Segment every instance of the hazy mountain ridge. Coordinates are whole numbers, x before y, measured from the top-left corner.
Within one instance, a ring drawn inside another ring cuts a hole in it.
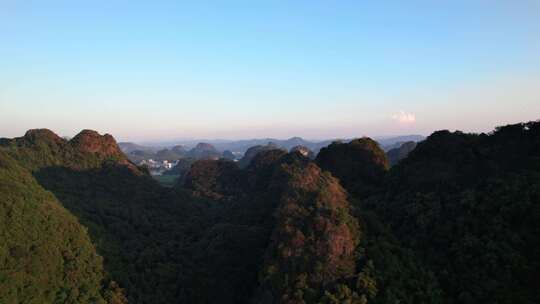
[[[157,142],[149,144],[139,144],[132,142],[120,142],[118,143],[124,153],[128,153],[134,150],[151,151],[155,151],[167,147],[173,147],[180,144],[188,149],[195,147],[198,143],[207,143],[212,145],[217,149],[221,151],[227,150],[244,151],[253,146],[260,145],[265,145],[269,143],[275,144],[283,148],[290,149],[295,146],[302,145],[314,150],[318,147],[323,147],[335,141],[349,141],[353,138],[336,138],[324,140],[310,140],[299,137],[292,137],[288,139],[266,138],[235,140],[221,140],[197,139],[186,141],[184,140]],[[407,141],[422,141],[426,136],[418,135],[402,135],[396,136],[373,137],[384,149],[389,148]]]
[[[174,151],[174,146],[181,146],[187,151],[193,150],[198,144],[205,143],[213,146],[219,152],[230,151],[239,155],[244,155],[251,147],[273,145],[288,150],[298,146],[306,147],[316,155],[320,149],[329,145],[334,141],[349,142],[354,139],[333,139],[317,141],[306,140],[300,137],[293,137],[285,140],[272,138],[241,140],[201,140],[179,141],[173,144],[165,142],[157,145],[159,146],[146,146],[128,142],[118,143],[121,149],[133,162],[139,162],[144,159],[152,159],[160,161],[167,160],[176,160],[180,158],[185,157],[188,153]],[[382,137],[376,140],[385,151],[398,147],[405,142],[412,141],[418,142],[426,137],[419,135],[406,135],[404,136]],[[202,158],[191,155],[189,157],[198,158]]]
[[[391,149],[386,151],[387,157],[390,165],[394,165],[398,163],[400,161],[404,159],[416,148],[417,144],[417,143],[413,141],[409,141],[400,145],[399,147]]]

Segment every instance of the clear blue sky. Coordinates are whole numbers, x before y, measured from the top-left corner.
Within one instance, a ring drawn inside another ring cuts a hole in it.
[[[460,129],[466,131],[487,131],[496,125],[540,118],[540,1],[533,1],[297,1],[97,1],[22,1],[0,0],[0,136],[19,136],[28,128],[47,127],[62,135],[73,135],[84,127],[107,132],[122,140],[145,140],[183,138],[236,138],[301,136],[315,138],[418,133],[427,134],[437,129]]]

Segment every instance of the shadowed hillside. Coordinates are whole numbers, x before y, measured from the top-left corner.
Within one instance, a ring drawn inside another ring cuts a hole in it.
[[[97,254],[94,246],[91,242],[86,230],[61,204],[54,195],[42,188],[27,170],[18,165],[11,157],[0,151],[0,270],[0,303],[125,303],[123,293],[104,271],[102,258]]]
[[[321,168],[330,172],[337,177],[345,188],[352,193],[366,195],[370,194],[376,187],[380,186],[383,178],[389,167],[388,161],[384,152],[375,141],[369,138],[360,138],[347,143],[334,142],[327,147],[322,149],[317,156],[316,161]]]

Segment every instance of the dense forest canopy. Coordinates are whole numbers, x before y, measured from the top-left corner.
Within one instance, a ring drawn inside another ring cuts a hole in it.
[[[240,162],[223,159],[191,159],[181,167],[185,174],[174,186],[166,189],[150,177],[146,170],[131,163],[121,151],[112,136],[85,130],[68,141],[45,129],[30,130],[23,137],[0,140],[0,303],[380,303],[540,303],[540,121],[498,127],[491,134],[467,134],[459,132],[438,131],[416,145],[405,144],[393,153],[391,161],[375,141],[361,137],[347,143],[336,142],[321,150],[314,160],[308,149],[298,148],[288,152],[271,145],[253,147]],[[202,144],[196,151],[219,157],[211,147]],[[176,153],[187,153],[179,146]]]

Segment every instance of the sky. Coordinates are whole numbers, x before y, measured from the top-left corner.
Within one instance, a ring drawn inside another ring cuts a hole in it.
[[[442,1],[162,1],[28,1],[0,0],[0,137],[15,137],[32,128],[48,128],[61,135],[72,136],[84,128],[114,135],[119,140],[142,141],[197,138],[224,139],[301,136],[310,139],[411,134],[427,134],[440,129],[487,132],[499,125],[540,119],[540,1],[531,0],[485,1],[468,0]]]

